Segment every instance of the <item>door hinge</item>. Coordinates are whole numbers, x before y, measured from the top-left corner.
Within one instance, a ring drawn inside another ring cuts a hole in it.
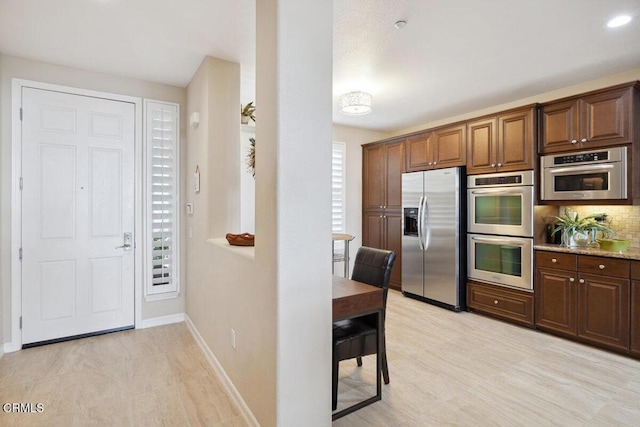
[[[21,330],[23,326],[21,325],[23,324],[22,320],[22,316],[20,316],[19,321],[19,327]]]
[[[23,119],[23,110],[21,107],[19,111],[20,120],[22,121]]]
[[[23,249],[21,248],[19,248],[19,260],[22,261],[23,257]]]
[[[23,190],[23,179],[21,176],[19,179],[19,189],[22,190]]]

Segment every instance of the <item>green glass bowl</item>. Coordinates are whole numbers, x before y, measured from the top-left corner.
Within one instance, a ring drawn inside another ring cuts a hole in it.
[[[628,247],[632,240],[618,239],[597,239],[600,249],[617,252],[622,252],[626,251]]]

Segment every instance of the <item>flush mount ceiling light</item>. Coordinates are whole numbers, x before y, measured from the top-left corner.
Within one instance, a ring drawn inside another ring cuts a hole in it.
[[[340,96],[340,105],[342,113],[348,115],[366,115],[372,111],[372,96],[371,94],[359,91],[351,91]]]
[[[619,15],[609,20],[606,24],[608,28],[615,28],[628,24],[632,19],[632,17],[628,15]]]

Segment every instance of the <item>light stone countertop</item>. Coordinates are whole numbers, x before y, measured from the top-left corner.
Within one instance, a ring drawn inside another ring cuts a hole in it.
[[[598,248],[590,247],[570,248],[552,244],[539,244],[534,246],[534,250],[540,250],[575,254],[586,255],[599,256],[635,260],[640,260],[640,250],[634,249],[629,249],[624,252],[620,252],[606,251]]]

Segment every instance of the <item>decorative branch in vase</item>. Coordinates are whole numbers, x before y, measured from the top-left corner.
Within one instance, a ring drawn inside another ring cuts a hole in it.
[[[255,122],[256,120],[254,113],[255,113],[256,108],[253,104],[253,101],[247,104],[243,107],[241,103],[241,124],[248,124],[250,119]]]

